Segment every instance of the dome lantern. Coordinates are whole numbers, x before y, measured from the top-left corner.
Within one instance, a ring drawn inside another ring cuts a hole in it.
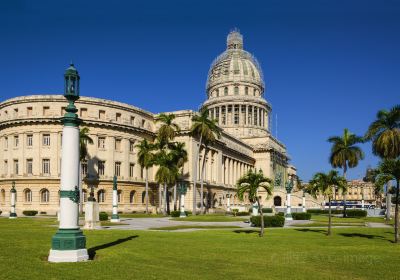
[[[227,39],[227,49],[243,49],[243,37],[237,29],[235,29],[228,34]]]

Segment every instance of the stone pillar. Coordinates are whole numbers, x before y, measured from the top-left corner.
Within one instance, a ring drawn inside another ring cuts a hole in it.
[[[230,206],[230,198],[231,196],[228,192],[227,197],[227,212],[230,212],[231,211]]]
[[[85,204],[85,224],[84,228],[87,229],[94,229],[99,226],[100,226],[99,215],[99,206],[97,202],[95,201],[87,201]]]
[[[52,247],[48,259],[49,262],[75,262],[88,260],[89,257],[86,248],[86,239],[79,227],[79,172],[80,168],[79,155],[79,126],[81,122],[76,113],[78,111],[74,105],[75,101],[79,99],[79,76],[77,71],[72,64],[65,72],[65,96],[69,103],[66,109],[66,113],[62,120],[63,125],[62,144],[63,142],[62,151],[61,178],[60,183],[60,218],[59,229],[52,239]]]
[[[117,176],[114,176],[113,183],[113,187],[112,206],[112,212],[111,221],[112,223],[116,223],[120,222],[119,216],[118,213],[118,197],[117,180]]]
[[[13,219],[17,218],[16,209],[16,196],[15,181],[13,181],[12,184],[12,188],[10,192],[10,213],[9,218],[12,219]]]

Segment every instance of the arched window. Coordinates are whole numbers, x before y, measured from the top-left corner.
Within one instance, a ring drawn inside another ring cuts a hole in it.
[[[50,194],[49,190],[45,189],[42,189],[40,192],[40,202],[43,203],[47,203],[49,202],[49,198]]]
[[[122,201],[123,196],[122,195],[122,190],[119,190],[117,191],[118,203],[121,203]]]
[[[105,201],[105,191],[103,190],[99,190],[97,194],[97,201],[100,203],[104,203]]]
[[[224,89],[224,94],[225,96],[228,95],[228,89],[226,86]]]
[[[3,188],[1,191],[1,203],[5,203],[5,191]]]
[[[144,190],[142,193],[142,204],[145,204],[146,193]]]
[[[130,194],[130,204],[136,203],[135,202],[135,194],[136,192],[135,191],[131,191]]]
[[[245,95],[248,95],[248,87],[245,87]]]
[[[274,199],[274,206],[282,206],[282,200],[280,196],[275,196]]]
[[[32,191],[29,189],[25,189],[24,192],[24,200],[27,204],[28,203],[32,202]]]
[[[239,94],[239,87],[236,86],[234,89],[234,94],[237,95]]]
[[[82,190],[82,192],[83,202],[87,202],[87,190]]]

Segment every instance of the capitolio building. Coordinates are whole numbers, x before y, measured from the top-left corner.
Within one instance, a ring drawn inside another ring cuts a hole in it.
[[[289,164],[289,157],[285,145],[271,135],[271,116],[272,108],[268,100],[261,67],[253,55],[245,50],[242,36],[237,30],[228,33],[226,50],[212,62],[207,78],[206,89],[207,98],[202,105],[208,107],[210,117],[217,120],[222,132],[221,137],[205,152],[201,151],[201,160],[205,157],[205,167],[204,203],[210,211],[226,210],[229,198],[231,208],[245,209],[252,206],[248,200],[241,201],[237,200],[235,183],[238,178],[251,169],[262,170],[265,175],[274,180],[274,194],[268,197],[262,190],[259,191],[264,207],[286,207],[286,193],[285,186],[291,174],[296,174],[296,168]],[[10,189],[15,181],[17,213],[27,210],[36,210],[43,214],[56,214],[59,207],[59,193],[62,141],[62,125],[60,119],[65,114],[66,102],[62,95],[39,94],[13,98],[0,102],[0,208],[4,214],[10,210]],[[96,198],[100,206],[100,210],[110,212],[112,207],[112,191],[114,174],[118,179],[118,193],[119,211],[130,213],[143,211],[145,207],[145,191],[144,170],[137,161],[137,143],[143,139],[154,141],[157,130],[157,115],[129,104],[90,97],[81,97],[76,103],[79,116],[83,122],[81,126],[89,128],[89,135],[95,143],[88,145],[88,157],[81,162],[82,177],[83,201],[87,199],[90,187],[94,188]],[[190,175],[186,181],[188,188],[184,203],[187,209],[192,211],[193,183],[192,175],[196,159],[197,140],[189,134],[192,118],[197,112],[190,110],[178,110],[170,113],[177,115],[175,121],[181,128],[176,140],[185,143],[189,159],[184,166],[184,172]],[[159,187],[154,178],[157,166],[149,169],[149,201],[152,212],[159,212]],[[292,208],[301,207],[303,193],[295,189],[292,194]],[[306,195],[306,207],[319,207],[321,203]],[[198,207],[200,207],[200,176],[198,175],[197,197]]]

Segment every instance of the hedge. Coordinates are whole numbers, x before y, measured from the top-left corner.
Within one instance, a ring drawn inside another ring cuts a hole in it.
[[[272,208],[262,208],[262,212],[265,213],[273,213],[273,212]]]
[[[350,210],[346,210],[346,213],[347,217],[366,217],[367,215],[367,211],[363,210],[348,209]]]
[[[285,222],[285,218],[284,217],[279,215],[274,215],[276,216],[263,216],[264,220],[264,226],[267,227],[283,227]],[[251,223],[256,227],[260,227],[261,225],[261,216],[252,216],[250,219]]]
[[[180,217],[180,211],[171,211],[170,214],[171,217]],[[186,216],[190,216],[188,215],[192,213],[189,211],[185,211]]]
[[[294,221],[295,220],[310,220],[311,218],[311,213],[300,212],[298,213],[293,213],[291,214]]]
[[[23,210],[23,215],[28,216],[34,216],[38,214],[38,211],[34,210],[25,210],[24,212]]]
[[[329,209],[309,209],[308,208],[307,213],[314,214],[329,214]],[[337,209],[331,209],[331,213],[334,214],[343,214],[343,210]]]
[[[105,212],[101,212],[100,211],[99,216],[100,221],[107,221],[108,219],[108,214]]]

